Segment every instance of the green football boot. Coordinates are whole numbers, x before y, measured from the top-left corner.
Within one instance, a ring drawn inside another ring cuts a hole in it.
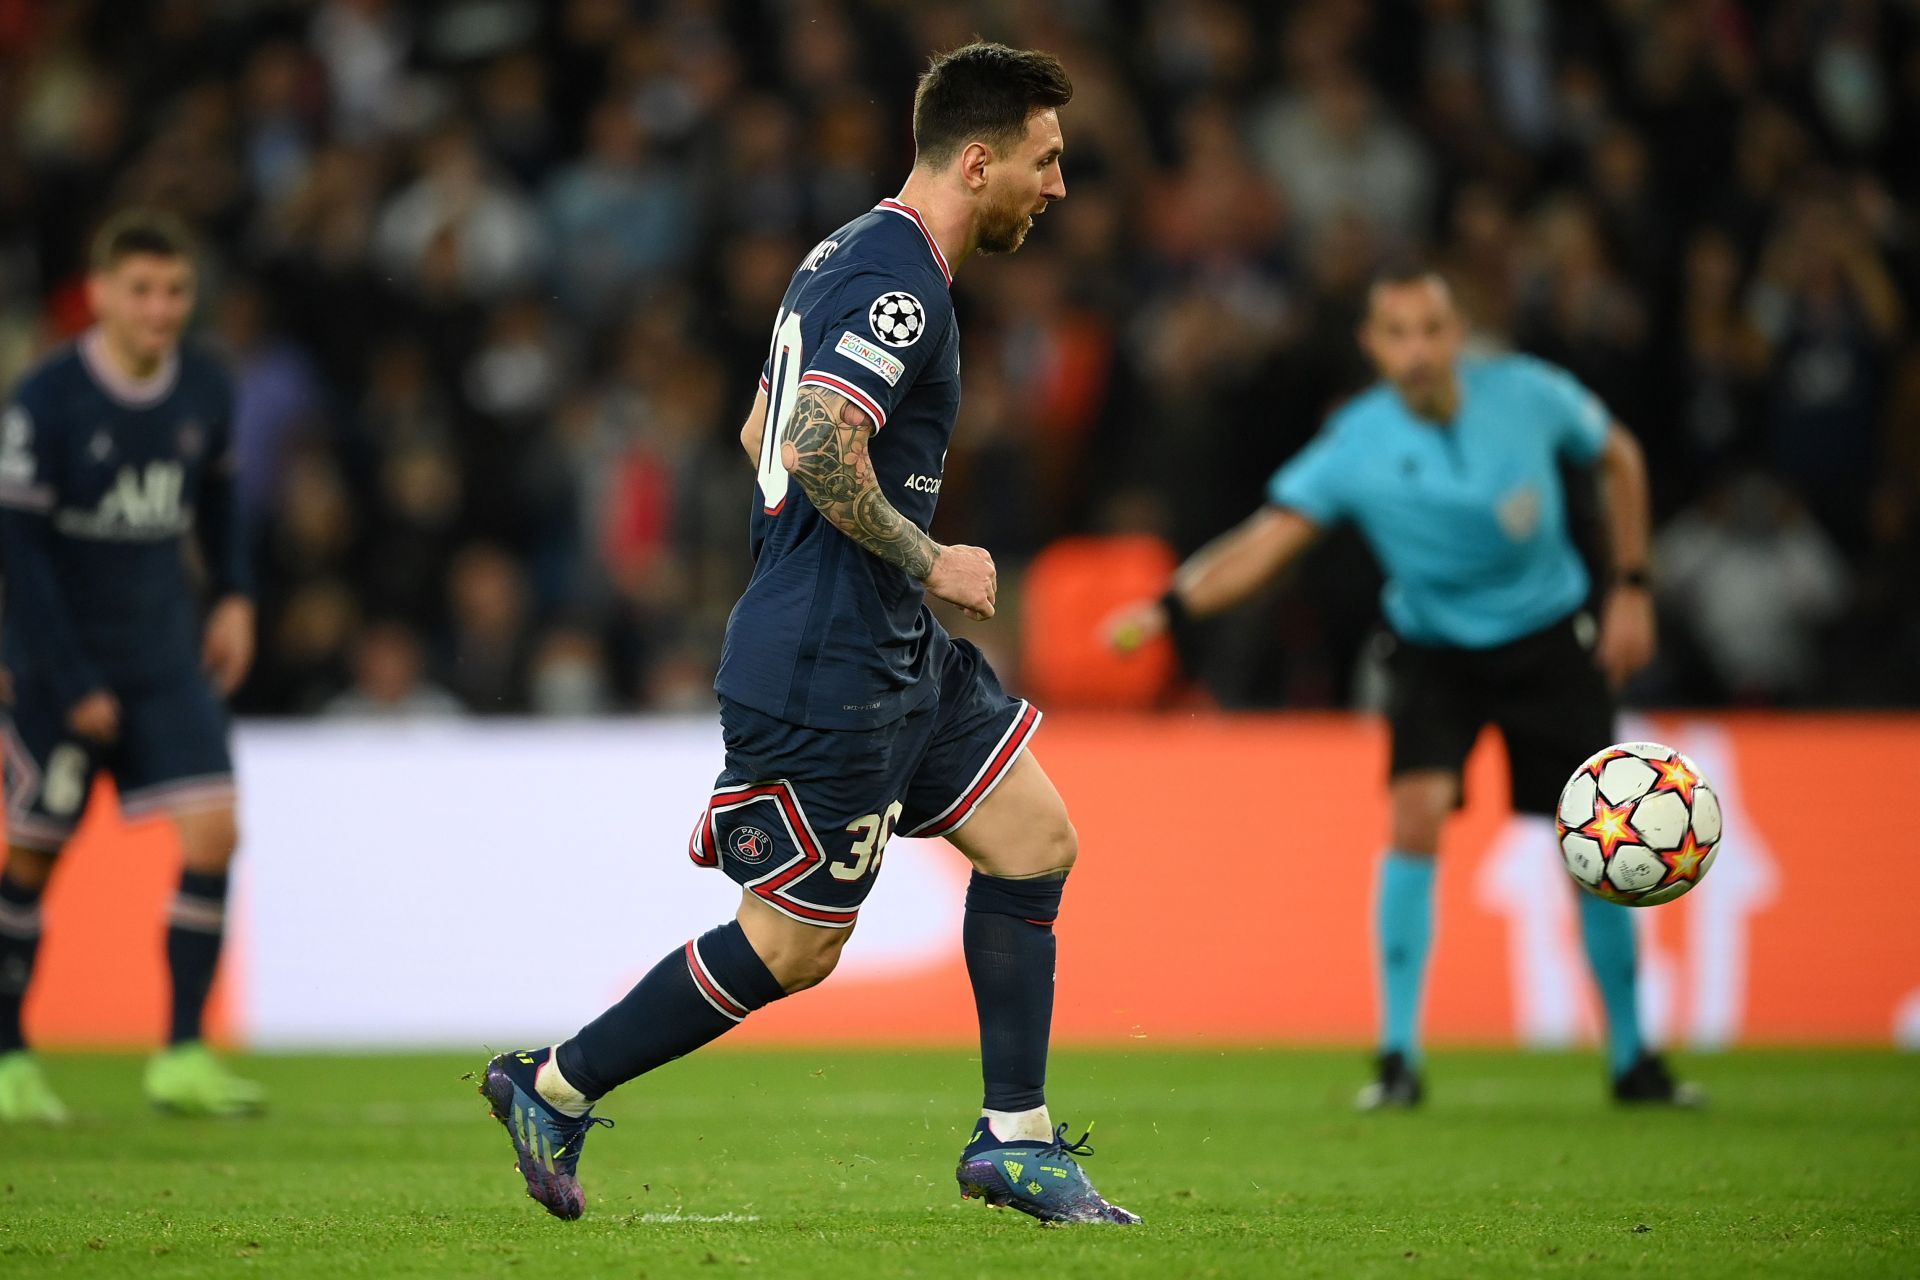
[[[21,1049],[0,1055],[0,1124],[64,1124],[69,1118],[68,1110],[48,1085],[37,1061],[27,1050]]]
[[[143,1088],[150,1103],[160,1110],[183,1116],[238,1117],[258,1114],[265,1108],[265,1091],[259,1084],[234,1076],[201,1042],[193,1041],[169,1047],[155,1054],[147,1064]]]

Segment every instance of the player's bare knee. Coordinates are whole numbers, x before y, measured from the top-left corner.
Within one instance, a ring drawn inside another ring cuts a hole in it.
[[[990,831],[975,832],[964,826],[955,841],[980,873],[1006,879],[1026,879],[1065,875],[1075,864],[1079,850],[1078,833],[1062,805],[1027,819],[1016,831],[1004,823]]]
[[[1071,869],[1077,860],[1079,845],[1077,829],[1064,813],[1055,822],[1049,825],[1047,836],[1046,872],[1057,871],[1063,873]]]
[[[818,985],[830,975],[837,965],[849,931],[800,926],[800,932],[790,935],[772,956],[762,955],[763,961],[789,995]]]
[[[1399,853],[1432,856],[1437,853],[1439,837],[1445,814],[1416,806],[1395,806],[1391,836],[1392,848]]]
[[[177,815],[176,823],[181,839],[183,863],[190,870],[206,873],[221,873],[229,868],[240,843],[237,817],[231,808]]]
[[[42,891],[50,880],[56,854],[43,850],[15,846],[8,846],[5,868],[6,876],[22,888],[31,891]]]
[[[788,995],[818,985],[832,972],[853,929],[849,928],[827,928],[801,923],[770,908],[749,894],[744,894],[737,918],[755,953]]]
[[[1407,778],[1396,781],[1391,791],[1391,845],[1397,852],[1431,856],[1437,852],[1440,833],[1451,808],[1454,784],[1450,778]]]

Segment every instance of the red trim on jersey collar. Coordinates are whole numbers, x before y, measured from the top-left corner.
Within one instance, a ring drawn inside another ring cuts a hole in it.
[[[947,284],[951,286],[953,274],[947,260],[918,210],[895,199],[890,198],[881,200],[876,207],[909,218],[920,230]]]

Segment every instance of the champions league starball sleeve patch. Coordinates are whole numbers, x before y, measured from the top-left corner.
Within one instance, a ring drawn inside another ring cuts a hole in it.
[[[926,311],[924,305],[913,295],[899,290],[881,294],[868,309],[869,328],[880,341],[891,347],[909,347],[918,340],[926,328]]]

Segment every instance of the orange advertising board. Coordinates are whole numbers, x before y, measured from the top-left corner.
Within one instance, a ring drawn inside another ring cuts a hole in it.
[[[1339,715],[1054,715],[1042,726],[1033,748],[1070,803],[1082,846],[1061,922],[1056,1031],[1065,1042],[1368,1042],[1374,1029],[1371,891],[1384,828],[1384,729],[1372,719]],[[1646,1016],[1657,1038],[1676,1043],[1913,1042],[1920,1037],[1920,848],[1891,812],[1920,779],[1920,717],[1739,716],[1654,718],[1629,729],[1687,749],[1718,788],[1728,833],[1713,874],[1685,900],[1640,912]],[[1574,928],[1575,898],[1542,824],[1509,820],[1498,739],[1489,734],[1469,765],[1468,803],[1446,834],[1427,1024],[1438,1041],[1556,1044],[1589,1039],[1595,1022]],[[160,1026],[160,923],[175,857],[164,827],[129,828],[104,815],[89,822],[49,896],[42,976],[29,1007],[29,1029],[48,1042],[140,1042]],[[894,972],[874,964],[755,1015],[738,1036],[745,1040],[967,1041],[974,1026],[970,995],[958,947]],[[249,929],[266,909],[241,897],[225,1015],[241,1040],[263,1015],[249,1003],[249,969],[274,940]],[[392,981],[433,1000],[435,927],[429,914],[411,939],[392,938]],[[646,810],[643,832],[617,836],[674,850],[684,814]],[[681,854],[647,853],[646,878],[696,876]],[[448,883],[461,876],[470,849],[425,848]],[[597,988],[638,977],[661,952],[650,942],[627,975],[578,974]],[[890,874],[908,858],[956,860],[943,844],[890,852]],[[540,855],[559,874],[568,850],[549,846]],[[669,925],[693,934],[718,921],[699,917]],[[958,870],[943,869],[941,886],[962,884]],[[275,849],[249,847],[246,857],[269,860]]]

